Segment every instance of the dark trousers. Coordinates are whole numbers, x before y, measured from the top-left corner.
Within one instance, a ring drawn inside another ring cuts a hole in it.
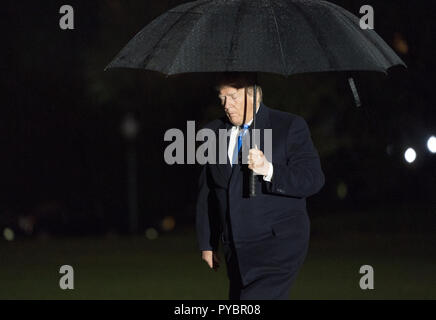
[[[223,251],[226,261],[227,275],[229,279],[229,300],[240,300],[241,292],[243,288],[239,267],[237,259],[236,252],[233,242],[223,242]]]
[[[233,240],[231,227],[227,222],[221,236],[221,241],[226,262],[227,274],[229,281],[229,300],[285,300],[289,299],[289,292],[305,259],[309,243],[309,239],[310,223],[307,215],[302,214],[292,218],[292,224],[286,226],[286,229],[282,228],[277,228],[270,236],[259,241],[251,242],[236,250]],[[243,283],[241,276],[239,261],[243,262],[246,274],[245,278],[248,283]]]
[[[298,269],[292,272],[285,272],[269,273],[245,285],[242,282],[236,251],[233,242],[223,242],[223,252],[225,257],[227,270],[227,275],[229,279],[229,300],[288,300],[290,289],[296,277]]]

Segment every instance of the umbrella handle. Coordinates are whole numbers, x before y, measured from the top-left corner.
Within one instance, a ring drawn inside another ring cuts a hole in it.
[[[250,170],[249,175],[249,197],[251,198],[256,196],[256,180],[254,172]]]
[[[253,89],[253,113],[252,130],[253,136],[252,134],[251,144],[251,148],[254,148],[255,141],[254,140],[254,135],[256,124],[256,112],[257,100],[256,102],[257,95],[257,91],[256,84],[254,84]],[[249,182],[248,180],[249,188],[249,197],[251,198],[256,196],[256,178],[254,172],[250,169],[249,176]]]

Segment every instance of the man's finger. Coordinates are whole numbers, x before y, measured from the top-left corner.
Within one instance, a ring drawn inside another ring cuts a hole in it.
[[[263,156],[263,152],[260,150],[256,150],[252,149],[253,151],[254,152],[250,154],[249,152],[249,155],[256,157],[261,157]]]

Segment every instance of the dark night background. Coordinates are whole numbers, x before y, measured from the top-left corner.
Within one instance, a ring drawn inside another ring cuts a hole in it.
[[[2,152],[0,163],[0,244],[4,247],[16,243],[33,245],[42,239],[64,240],[110,235],[121,241],[132,230],[129,221],[129,194],[128,153],[135,149],[138,223],[133,232],[142,239],[147,228],[153,228],[164,237],[182,230],[192,231],[198,172],[197,165],[167,165],[164,161],[164,132],[173,127],[186,132],[186,121],[195,119],[197,128],[222,114],[213,86],[213,74],[182,75],[167,77],[155,72],[136,70],[102,70],[124,45],[145,25],[167,10],[185,1],[141,1],[101,0],[96,1],[7,1],[2,4],[0,23],[3,33],[0,68],[2,95],[0,113],[0,137]],[[305,74],[286,78],[264,74],[260,75],[265,105],[301,115],[307,120],[326,178],[326,184],[320,193],[308,199],[308,210],[315,244],[340,233],[400,234],[406,238],[395,250],[411,245],[406,236],[425,235],[419,255],[427,267],[436,262],[434,251],[427,251],[435,244],[436,218],[436,156],[426,149],[427,138],[436,134],[436,116],[434,88],[435,65],[434,20],[435,4],[431,1],[383,1],[333,0],[357,16],[362,5],[371,4],[375,12],[375,30],[407,64],[408,68],[393,68],[389,74],[358,74],[355,79],[363,104],[363,108],[356,108],[346,77],[340,74]],[[137,118],[139,129],[136,140],[128,142],[121,132],[122,121],[128,113]],[[75,30],[59,29],[59,9],[65,3],[74,7]],[[7,257],[6,252],[17,252],[10,246],[0,257],[0,269],[8,270],[16,256]],[[417,151],[417,160],[409,165],[404,159],[404,151],[411,146]],[[5,229],[14,231],[14,241],[6,241]],[[422,292],[421,297],[436,297],[433,292]],[[26,296],[17,290],[14,297]],[[426,282],[436,284],[434,276]],[[195,241],[192,236],[192,247],[195,252]],[[391,250],[391,243],[384,249]],[[415,296],[421,296],[418,288]]]

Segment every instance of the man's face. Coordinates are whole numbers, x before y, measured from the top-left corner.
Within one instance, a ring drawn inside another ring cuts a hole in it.
[[[233,125],[240,126],[245,123],[251,121],[253,113],[252,107],[250,108],[249,99],[245,99],[245,88],[238,89],[228,86],[222,86],[219,92],[219,97],[221,101],[221,104],[224,108],[224,110],[229,120]]]

